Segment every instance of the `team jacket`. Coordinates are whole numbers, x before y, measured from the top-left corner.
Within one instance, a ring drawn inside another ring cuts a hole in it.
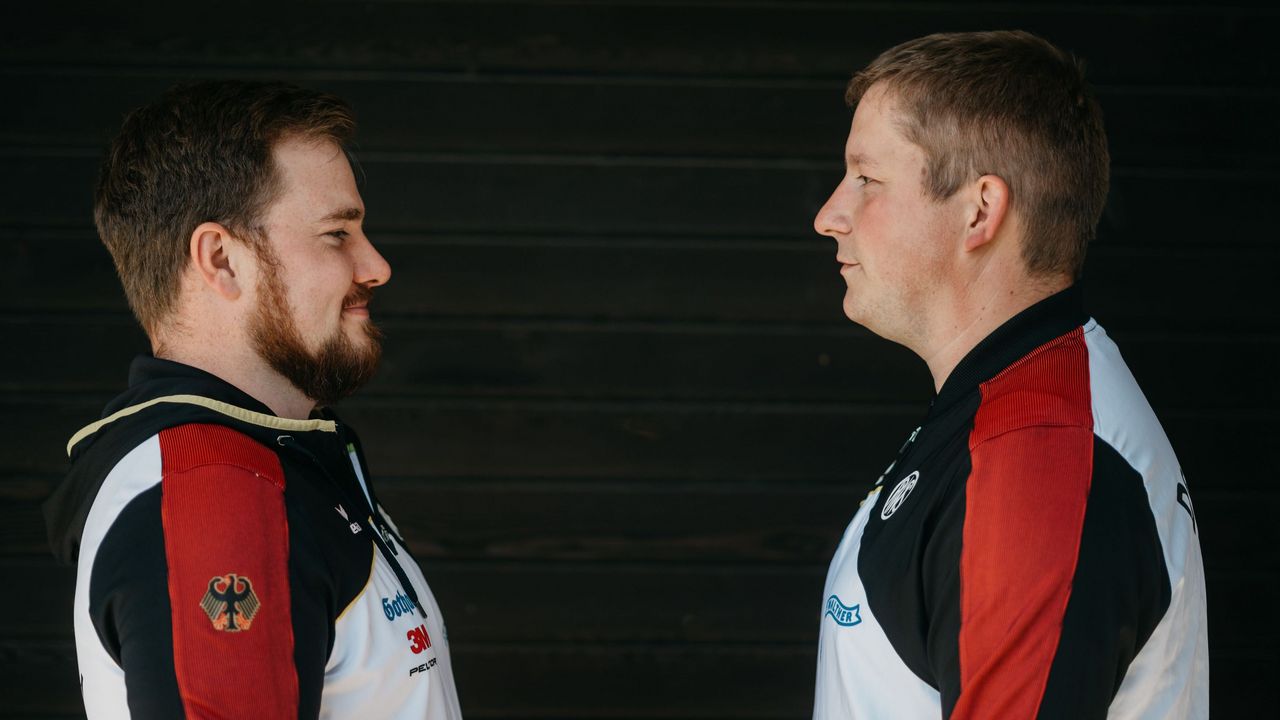
[[[1082,309],[1079,292],[1073,287],[1026,309],[986,338],[957,366],[935,398],[925,419],[863,501],[834,555],[824,589],[814,718],[993,718],[1008,720],[1031,718],[1204,718],[1208,716],[1208,661],[1203,568],[1193,508],[1179,464],[1160,425],[1111,339]]]
[[[58,557],[77,564],[74,627],[83,698],[89,718],[425,718],[447,720],[460,717],[443,620],[424,578],[391,521],[378,504],[355,435],[329,412],[310,420],[286,420],[224,381],[189,366],[142,356],[131,366],[129,390],[108,405],[101,419],[77,433],[67,447],[73,463],[68,477],[45,505],[51,542]]]

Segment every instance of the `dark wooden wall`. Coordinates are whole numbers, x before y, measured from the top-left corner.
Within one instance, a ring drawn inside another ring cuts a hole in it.
[[[382,495],[419,554],[448,621],[463,707],[470,718],[803,718],[810,713],[822,579],[835,544],[861,496],[923,412],[932,387],[920,361],[843,320],[833,243],[812,233],[811,218],[842,173],[840,156],[849,117],[841,92],[849,73],[895,42],[939,30],[1026,28],[1086,57],[1108,120],[1114,160],[1112,197],[1087,269],[1091,308],[1117,339],[1173,439],[1194,492],[1209,584],[1214,716],[1257,717],[1277,704],[1280,504],[1275,375],[1280,326],[1275,309],[1279,78],[1273,49],[1278,14],[1206,3],[740,2],[316,3],[234,17],[210,4],[172,3],[161,12],[40,7],[3,21],[0,68],[5,108],[0,114],[0,331],[6,339],[0,375],[0,574],[0,716],[75,717],[80,713],[70,621],[73,574],[47,557],[38,503],[64,472],[63,442],[123,385],[128,358],[144,346],[92,227],[90,191],[101,149],[126,112],[182,78],[281,78],[341,94],[357,108],[370,232],[395,269],[377,307],[389,337],[381,376],[344,411],[365,437]]]

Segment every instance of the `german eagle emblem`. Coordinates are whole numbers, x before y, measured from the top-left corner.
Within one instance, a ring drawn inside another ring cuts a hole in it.
[[[208,589],[201,602],[201,607],[208,616],[216,630],[231,632],[239,632],[249,629],[260,607],[260,601],[254,592],[249,578],[232,573],[222,576],[215,576],[209,581]]]

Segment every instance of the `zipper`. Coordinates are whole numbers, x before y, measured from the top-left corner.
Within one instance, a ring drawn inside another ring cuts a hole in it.
[[[291,447],[299,451],[317,467],[339,495],[354,507],[369,507],[371,514],[362,523],[372,540],[392,569],[405,592],[417,608],[424,620],[427,616],[414,587],[397,559],[398,553],[381,532],[387,532],[385,524],[381,522],[375,527],[372,513],[378,513],[372,490],[369,490],[369,503],[362,496],[358,502],[349,494],[316,456],[290,435],[280,435],[276,439],[280,447]],[[369,488],[371,484],[366,477],[365,487]],[[397,541],[403,542],[396,534]],[[344,452],[344,459],[348,458]]]
[[[381,536],[394,554],[400,554],[391,543],[389,538],[395,538],[401,547],[404,547],[410,558],[416,560],[408,549],[408,545],[398,532],[390,527],[382,512],[382,507],[369,476],[369,472],[362,462],[362,455],[355,441],[345,437],[340,423],[337,423],[337,430],[340,438],[347,440],[344,445],[348,459],[360,464],[359,473],[364,488],[367,493],[371,511],[376,519]]]
[[[911,446],[917,438],[924,425],[920,425],[914,430],[900,448],[894,460],[883,472],[877,480],[875,484],[876,487],[881,486],[884,480],[904,457]]]

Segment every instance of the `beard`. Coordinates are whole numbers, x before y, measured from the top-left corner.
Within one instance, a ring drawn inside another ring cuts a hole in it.
[[[318,406],[332,405],[365,384],[375,373],[381,354],[381,330],[370,320],[364,320],[363,329],[366,342],[356,345],[339,326],[314,353],[307,348],[289,307],[284,285],[276,271],[279,265],[272,256],[260,264],[264,272],[258,290],[258,304],[250,330],[250,336],[257,352],[269,365]],[[372,288],[358,284],[344,300],[343,307],[366,304],[373,295]]]

